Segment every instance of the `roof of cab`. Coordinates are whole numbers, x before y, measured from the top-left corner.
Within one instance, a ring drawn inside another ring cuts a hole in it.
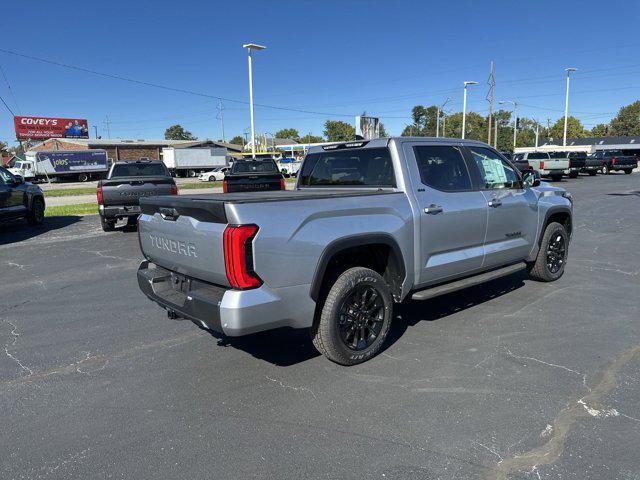
[[[324,145],[311,147],[307,153],[316,153],[324,151],[358,148],[378,148],[388,146],[391,141],[399,143],[416,142],[421,142],[430,144],[449,145],[454,145],[458,146],[462,145],[490,147],[491,146],[481,141],[455,138],[431,137],[403,137],[387,137],[370,140],[355,140],[347,142],[340,142]]]

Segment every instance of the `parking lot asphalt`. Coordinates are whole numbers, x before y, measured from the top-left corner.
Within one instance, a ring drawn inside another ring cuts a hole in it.
[[[219,340],[190,322],[174,322],[139,292],[134,274],[140,259],[136,231],[101,232],[97,216],[52,218],[35,230],[20,223],[0,226],[0,397],[0,479],[75,478],[188,479],[212,478],[435,479],[640,478],[640,255],[640,174],[585,177],[561,182],[575,198],[574,234],[565,275],[555,283],[536,283],[520,273],[429,301],[399,305],[390,338],[384,352],[365,364],[345,369],[317,355],[303,331],[274,331],[238,339]]]

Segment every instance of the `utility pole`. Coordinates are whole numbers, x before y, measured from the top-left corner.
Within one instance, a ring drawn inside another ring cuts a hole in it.
[[[498,133],[498,123],[497,118],[495,122],[494,120],[494,148],[497,149]]]
[[[567,135],[568,117],[569,90],[570,80],[570,73],[578,69],[571,67],[565,69],[567,74],[566,79],[566,85],[565,106],[564,125],[563,142],[563,146],[566,146]]]
[[[225,136],[224,121],[224,107],[222,99],[219,99],[219,103],[217,107],[218,112],[217,117],[217,119],[221,121],[221,126],[222,138],[223,142],[226,142]]]
[[[444,114],[443,110],[445,106],[451,99],[449,96],[437,109],[436,128],[436,137],[439,137],[439,130],[440,118],[441,112],[444,116]],[[443,132],[444,134],[444,129]]]
[[[536,151],[537,151],[539,144],[539,123],[536,119],[536,123],[535,140],[535,147]]]
[[[491,146],[492,130],[492,122],[493,100],[493,91],[495,82],[494,81],[494,63],[495,62],[491,61],[490,66],[490,71],[489,78],[488,82],[489,86],[488,100],[490,105],[489,107],[488,122],[488,139],[487,143]]]
[[[107,134],[109,139],[111,138],[110,129],[111,122],[108,115],[105,116],[105,121],[103,122],[105,125],[107,130]]]
[[[96,140],[98,137],[97,126],[95,125],[93,125],[95,136]]]

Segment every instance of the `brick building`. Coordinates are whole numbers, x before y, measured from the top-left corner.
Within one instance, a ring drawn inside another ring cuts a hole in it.
[[[138,140],[116,139],[63,139],[49,139],[29,147],[29,151],[82,150],[101,149],[106,151],[110,161],[120,161],[137,160],[145,158],[151,160],[161,160],[163,147],[185,148],[202,147],[226,147],[230,154],[242,152],[242,146],[233,144],[208,140]]]

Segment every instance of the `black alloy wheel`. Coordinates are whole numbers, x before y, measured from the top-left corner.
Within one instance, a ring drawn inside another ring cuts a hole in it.
[[[380,334],[383,325],[385,312],[383,299],[379,292],[371,285],[358,285],[346,297],[342,303],[339,316],[339,334],[342,341],[349,349],[357,351],[363,350],[370,346]]]
[[[546,263],[550,273],[557,274],[565,264],[567,251],[566,246],[566,241],[564,236],[558,233],[552,239],[549,243],[546,254]]]

